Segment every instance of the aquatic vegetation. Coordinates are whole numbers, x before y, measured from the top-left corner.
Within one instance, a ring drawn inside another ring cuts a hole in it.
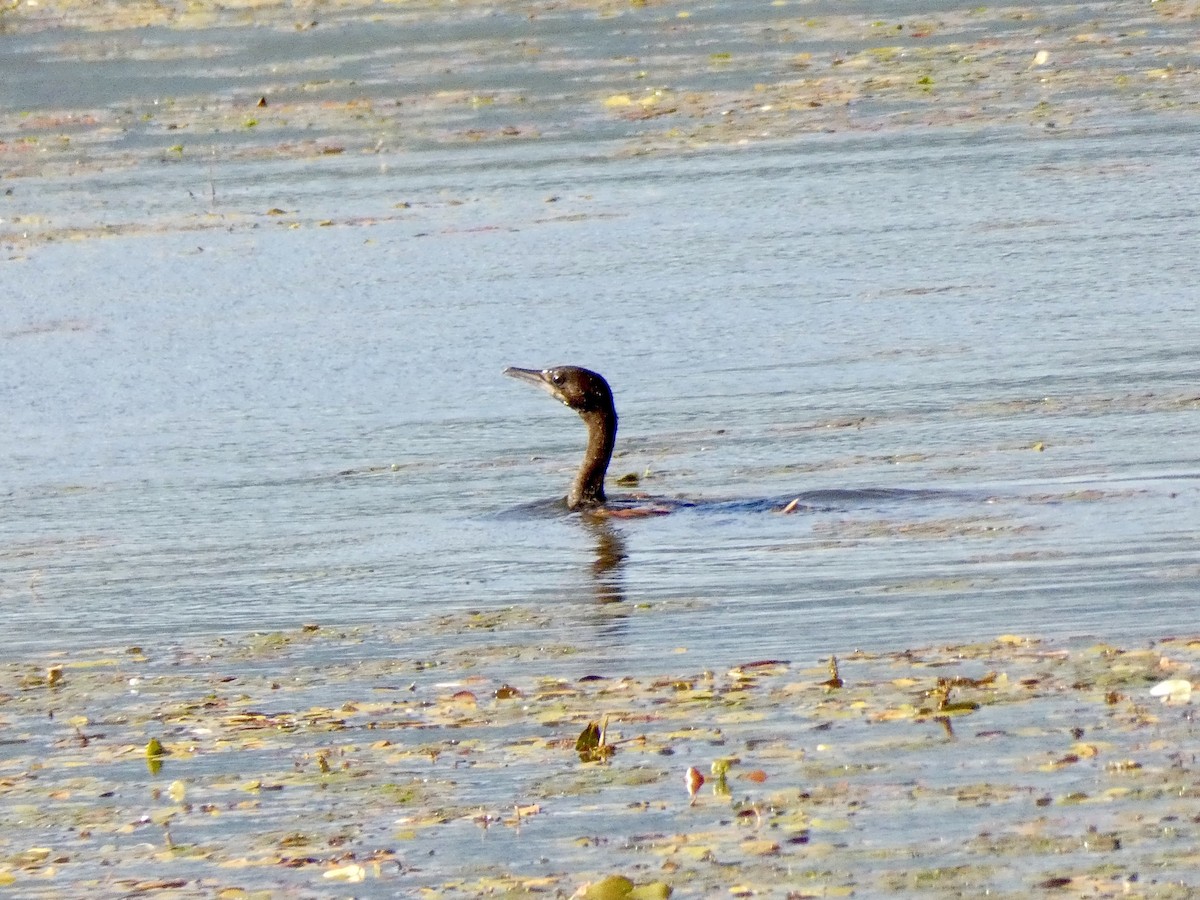
[[[594,2],[448,6],[436,2],[382,4],[360,0],[313,3],[299,17],[293,6],[272,0],[231,5],[44,1],[0,6],[0,25],[14,53],[36,55],[48,74],[57,63],[121,65],[121,94],[77,105],[27,108],[21,82],[10,86],[9,112],[0,114],[0,154],[7,179],[46,177],[95,178],[151,165],[178,168],[192,184],[193,204],[144,208],[138,221],[87,220],[12,201],[6,209],[0,242],[98,237],[165,228],[180,230],[261,226],[274,209],[224,190],[233,165],[268,166],[290,161],[334,177],[389,154],[559,139],[564,130],[612,158],[713,149],[833,132],[870,132],[897,127],[1023,127],[1056,132],[1131,115],[1194,115],[1200,103],[1191,77],[1195,10],[1183,3],[1144,4],[1103,23],[1081,8],[1062,6],[1019,11],[982,7],[884,20],[854,12],[810,18],[792,3],[747,6],[715,17],[672,4]],[[278,228],[358,226],[412,216],[420,204],[358,215],[312,208],[274,217]],[[448,71],[487,71],[486,86],[461,86],[428,79],[432,59]],[[165,61],[178,73],[174,91],[142,78]],[[264,60],[250,35],[270,31],[285,50]],[[236,78],[238,90],[209,94],[213,76]],[[549,32],[537,27],[542,18],[569,19],[571,27]],[[140,30],[150,37],[135,44],[115,43],[111,36]],[[351,54],[340,35],[350,28],[356,35]],[[397,28],[422,38],[396,44]]]
[[[410,624],[430,650],[424,660],[348,651],[389,642],[379,630],[318,628],[206,642],[63,654],[7,664],[0,671],[0,881],[32,897],[88,892],[232,896],[363,882],[448,896],[538,891],[593,897],[666,897],[673,891],[751,895],[787,886],[808,896],[897,890],[936,895],[984,888],[1013,896],[1047,885],[1168,897],[1198,883],[1187,828],[1198,776],[1188,753],[1190,673],[1200,662],[1200,639],[1166,638],[1147,648],[1053,646],[1022,637],[885,654],[850,651],[818,661],[752,661],[723,672],[671,672],[637,677],[601,671],[574,678],[547,674],[513,658],[509,644],[467,655],[454,650],[454,634],[481,624],[468,614]],[[520,616],[495,616],[490,629],[524,629]]]

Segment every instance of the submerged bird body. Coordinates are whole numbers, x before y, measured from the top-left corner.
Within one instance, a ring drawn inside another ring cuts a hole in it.
[[[606,380],[596,372],[576,366],[561,366],[542,370],[511,367],[504,369],[504,374],[542,389],[579,414],[588,429],[588,442],[584,458],[566,499],[567,507],[572,510],[602,507],[608,502],[604,489],[604,478],[614,450],[618,419],[611,390]]]

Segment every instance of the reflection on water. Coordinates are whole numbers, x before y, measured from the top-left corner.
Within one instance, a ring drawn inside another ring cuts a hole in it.
[[[625,594],[621,569],[627,557],[626,545],[623,536],[608,520],[584,517],[585,526],[595,539],[595,558],[590,566],[594,583],[596,602],[604,604],[625,602]]]

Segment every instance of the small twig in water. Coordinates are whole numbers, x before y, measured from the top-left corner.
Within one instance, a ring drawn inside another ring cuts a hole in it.
[[[215,181],[213,171],[213,160],[216,152],[214,148],[211,152],[208,170],[208,180],[210,207],[210,212],[216,213],[216,202]]]

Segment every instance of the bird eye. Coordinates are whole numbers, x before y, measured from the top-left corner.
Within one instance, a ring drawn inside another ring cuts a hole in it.
[[[550,379],[553,384],[558,385],[562,385],[566,379],[564,375],[560,370],[555,370],[550,373]]]

